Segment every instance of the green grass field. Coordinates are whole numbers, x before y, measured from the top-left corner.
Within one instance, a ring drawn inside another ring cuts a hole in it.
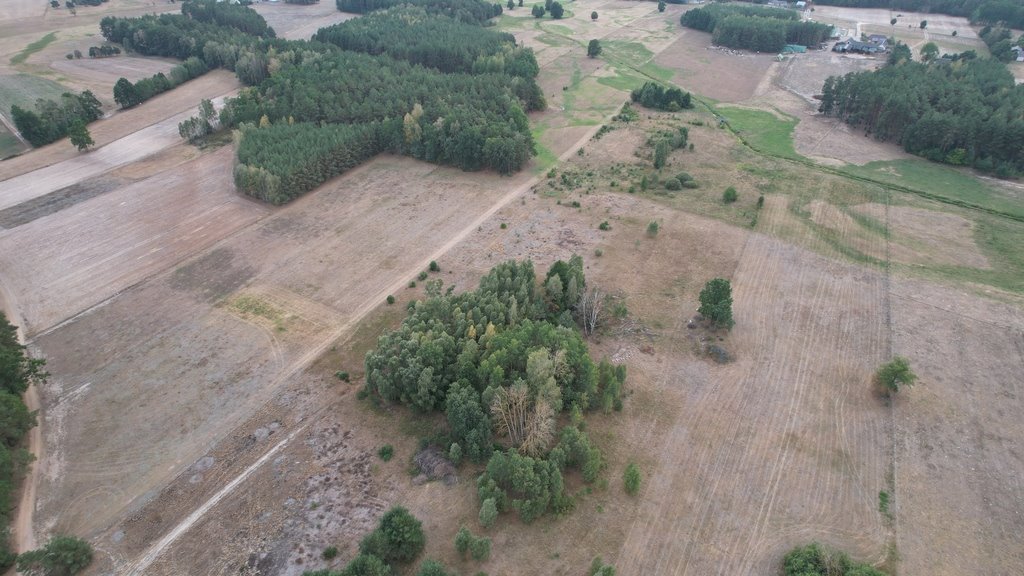
[[[795,117],[788,120],[782,120],[771,113],[765,111],[732,107],[717,107],[716,112],[727,119],[728,124],[737,135],[752,148],[760,152],[779,157],[795,159],[803,158],[795,151],[792,133],[798,121]]]
[[[5,106],[4,114],[9,114],[11,106],[17,105],[21,108],[32,109],[36,100],[40,98],[51,99],[59,99],[61,94],[69,90],[54,81],[27,74],[0,75],[0,101]]]
[[[31,55],[42,50],[56,39],[56,32],[51,32],[42,37],[41,39],[29,44],[20,52],[9,60],[12,65],[17,65],[23,63]]]
[[[909,159],[883,162],[874,162],[861,166],[848,165],[840,171],[856,176],[914,189],[955,201],[964,202],[1008,214],[1024,217],[1024,199],[1016,197],[1001,189],[987,184],[965,171],[920,159]]]

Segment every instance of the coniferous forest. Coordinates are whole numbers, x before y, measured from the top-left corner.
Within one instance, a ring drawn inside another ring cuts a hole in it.
[[[679,20],[682,26],[712,33],[714,44],[735,48],[767,52],[779,52],[787,43],[814,46],[827,39],[831,26],[813,22],[801,22],[797,11],[752,5],[732,4],[711,4],[684,13]]]
[[[937,61],[928,64],[891,58],[892,63],[878,70],[828,78],[823,88],[821,112],[841,119],[882,141],[892,141],[902,145],[906,151],[935,161],[970,166],[1005,178],[1024,174],[1024,85],[1015,85],[1013,76],[1001,62],[991,58],[961,58],[951,62]]]
[[[547,106],[534,78],[540,70],[531,50],[516,47],[513,37],[483,28],[479,22],[501,12],[499,8],[482,2],[465,0],[429,4],[430,8],[402,5],[321,30],[312,42],[279,40],[258,14],[246,7],[204,0],[186,0],[181,15],[146,16],[139,18],[104,18],[100,28],[107,39],[144,54],[200,59],[210,68],[232,69],[248,88],[226,103],[220,114],[220,125],[238,129],[235,180],[240,190],[274,204],[284,203],[381,152],[389,151],[468,170],[490,169],[506,174],[518,171],[536,152],[525,113]],[[387,7],[364,4],[361,10]]]

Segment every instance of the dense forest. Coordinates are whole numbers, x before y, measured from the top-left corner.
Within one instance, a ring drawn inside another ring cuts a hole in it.
[[[36,412],[29,412],[22,399],[22,395],[32,383],[38,383],[47,377],[43,371],[44,361],[28,357],[25,347],[17,340],[16,327],[10,324],[4,314],[0,311],[0,523],[7,527],[11,521],[10,513],[16,506],[15,498],[17,486],[34,457],[24,448],[23,439],[30,429],[36,425]],[[7,534],[0,537],[0,570],[5,570],[14,563],[16,554],[10,549]]]
[[[902,145],[906,151],[935,161],[970,166],[1005,178],[1024,174],[1024,85],[1015,85],[1013,77],[1003,64],[992,58],[963,58],[950,62],[938,61],[928,64],[899,59],[896,63],[875,71],[854,73],[841,77],[829,77],[825,83],[820,111],[843,120],[882,141],[893,141]]]
[[[11,107],[11,115],[18,131],[32,146],[37,147],[51,143],[66,136],[71,126],[77,123],[87,124],[102,117],[101,104],[91,91],[87,90],[79,94],[64,93],[59,101],[38,99],[35,104],[35,110],[26,110],[16,105]]]
[[[276,37],[273,29],[269,27],[263,17],[253,10],[242,6],[216,0],[188,0],[182,4],[182,14],[187,18],[200,22],[212,23],[224,27],[230,27],[247,34],[270,38]]]
[[[434,440],[458,460],[461,456],[487,465],[477,484],[480,505],[496,507],[499,512],[514,511],[526,523],[550,511],[569,509],[573,502],[564,489],[563,474],[568,467],[579,470],[584,481],[593,483],[604,466],[601,453],[580,428],[584,412],[598,409],[609,411],[620,408],[625,367],[593,362],[572,317],[586,289],[582,260],[575,255],[569,262],[555,262],[540,285],[531,262],[508,262],[495,267],[482,279],[477,290],[455,295],[441,293],[439,281],[428,286],[428,299],[411,304],[408,316],[397,330],[382,335],[376,348],[366,356],[366,395],[392,402],[399,402],[421,412],[443,411],[448,425],[436,433]],[[559,433],[560,413],[571,415]]]
[[[220,126],[240,128],[235,173],[238,188],[271,203],[283,203],[384,150],[469,170],[490,169],[506,174],[519,170],[536,152],[525,112],[545,108],[544,96],[534,80],[539,68],[531,50],[516,48],[510,36],[485,29],[478,24],[457,21],[440,13],[406,5],[322,30],[313,42],[272,39],[238,32],[240,24],[224,25],[181,15],[148,16],[134,19],[105,18],[100,25],[106,39],[149,54],[200,59],[206,66],[233,69],[240,80],[252,87],[226,103],[220,115]],[[251,29],[263,30],[250,18],[220,16],[225,22],[246,22]],[[450,5],[464,7],[472,5],[462,0]],[[254,11],[235,5],[231,10]]]
[[[817,0],[816,4],[849,7],[874,8],[939,13],[970,18],[972,22],[997,23],[1001,22],[1013,28],[1024,29],[1024,4],[1017,0]]]
[[[813,22],[801,22],[797,11],[749,5],[727,4],[712,4],[685,12],[680,20],[682,26],[712,33],[714,44],[734,48],[768,52],[778,52],[787,44],[814,46],[827,39],[831,26]]]
[[[432,14],[420,7],[404,6],[377,12],[336,25],[320,29],[314,36],[314,40],[330,43],[343,49],[375,55],[386,54],[394,58],[438,69],[443,72],[503,73],[526,78],[535,78],[540,70],[531,49],[516,48],[514,35],[500,33],[472,24],[467,24],[442,15]]]
[[[335,0],[339,11],[358,13],[366,13],[393,7],[403,4],[418,6],[422,7],[430,13],[441,14],[463,22],[472,23],[482,23],[503,13],[502,5],[498,3],[489,4],[480,0]]]

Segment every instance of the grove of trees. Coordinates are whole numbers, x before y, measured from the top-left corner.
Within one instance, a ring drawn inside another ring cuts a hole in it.
[[[10,515],[15,506],[14,497],[18,484],[28,469],[34,457],[25,449],[23,440],[28,431],[36,425],[36,412],[29,412],[21,397],[31,384],[43,382],[47,376],[43,369],[45,362],[40,359],[34,359],[29,356],[25,347],[18,341],[16,327],[10,324],[4,314],[0,311],[0,525],[10,525]],[[16,555],[10,548],[5,534],[0,540],[0,569],[5,569],[14,564]]]
[[[64,93],[58,101],[39,99],[35,102],[34,110],[27,110],[15,105],[11,108],[12,118],[19,132],[32,146],[37,147],[51,143],[67,136],[70,128],[77,122],[87,124],[102,117],[101,104],[91,91],[87,90],[79,94]]]
[[[209,69],[204,61],[196,57],[189,57],[181,64],[176,66],[166,75],[161,72],[149,78],[144,78],[134,83],[122,77],[115,83],[113,94],[115,102],[124,109],[133,107],[159,94],[167,91],[189,80],[206,73]]]
[[[854,73],[827,79],[823,87],[820,111],[827,115],[839,118],[879,140],[897,142],[908,152],[939,162],[968,166],[1003,177],[1011,177],[1024,173],[1024,85],[1015,85],[1013,77],[1003,64],[992,58],[963,58],[950,62],[919,63],[900,58],[893,64],[875,71]]]
[[[814,46],[827,39],[831,26],[820,23],[800,21],[799,15],[796,11],[743,4],[709,4],[682,14],[680,21],[683,26],[712,33],[712,39],[715,44],[735,48],[767,52],[780,51],[787,43]]]
[[[691,95],[675,87],[665,88],[659,84],[652,82],[645,82],[641,88],[635,89],[631,92],[631,100],[645,107],[649,108],[674,112],[693,107]]]
[[[428,283],[428,298],[410,305],[409,315],[397,330],[384,334],[366,358],[366,393],[375,398],[404,404],[420,412],[444,411],[447,423],[435,441],[443,446],[458,445],[460,453],[474,462],[488,462],[477,484],[482,520],[493,521],[489,508],[497,512],[515,511],[526,523],[550,511],[568,509],[573,503],[564,490],[563,472],[576,468],[586,482],[594,482],[605,464],[602,455],[579,426],[585,412],[598,409],[609,412],[620,408],[625,369],[605,361],[593,362],[574,322],[575,307],[586,289],[581,258],[574,256],[569,262],[556,262],[541,283],[535,276],[532,262],[506,262],[495,267],[481,280],[479,289],[458,294],[440,294],[440,283]],[[557,430],[561,413],[569,413],[569,422]]]
[[[87,541],[72,536],[55,536],[41,548],[22,553],[17,558],[17,568],[20,573],[26,576],[74,576],[85,570],[93,560],[93,549]]]

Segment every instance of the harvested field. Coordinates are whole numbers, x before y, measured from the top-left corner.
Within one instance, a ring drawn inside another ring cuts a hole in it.
[[[260,14],[275,31],[278,37],[294,40],[303,39],[308,40],[319,29],[357,17],[357,14],[346,13],[338,11],[334,2],[322,1],[316,4],[308,5],[287,4],[282,2],[276,3],[261,2],[254,4],[253,8]]]
[[[64,58],[55,60],[51,63],[51,67],[65,74],[83,79],[81,81],[108,83],[112,88],[119,78],[123,77],[133,82],[149,77],[161,72],[166,73],[179,63],[173,59],[148,58],[122,55],[108,58],[86,58],[71,60]]]
[[[752,97],[774,60],[774,55],[758,55],[750,52],[721,49],[711,45],[711,34],[679,27],[676,41],[655,57],[654,62],[673,71],[673,81],[683,88],[713,99],[725,102],[741,102]]]
[[[995,574],[1018,574],[1024,571],[1024,552],[1019,545],[1019,535],[1024,528],[1024,494],[1020,480],[1024,475],[1024,429],[1020,416],[1024,407],[1021,375],[1024,370],[1024,315],[1019,307],[1010,307],[920,282],[896,281],[893,286],[893,321],[894,351],[910,358],[921,382],[895,402],[898,477],[896,504],[902,574],[958,575],[972,573]]]
[[[131,109],[119,112],[110,117],[90,124],[89,129],[97,148],[82,154],[65,139],[35,150],[31,153],[0,162],[0,207],[7,207],[37,195],[52,191],[145,157],[180,141],[177,130],[177,123],[195,114],[201,99],[219,100],[234,93],[241,86],[233,74],[225,71],[213,71]]]

